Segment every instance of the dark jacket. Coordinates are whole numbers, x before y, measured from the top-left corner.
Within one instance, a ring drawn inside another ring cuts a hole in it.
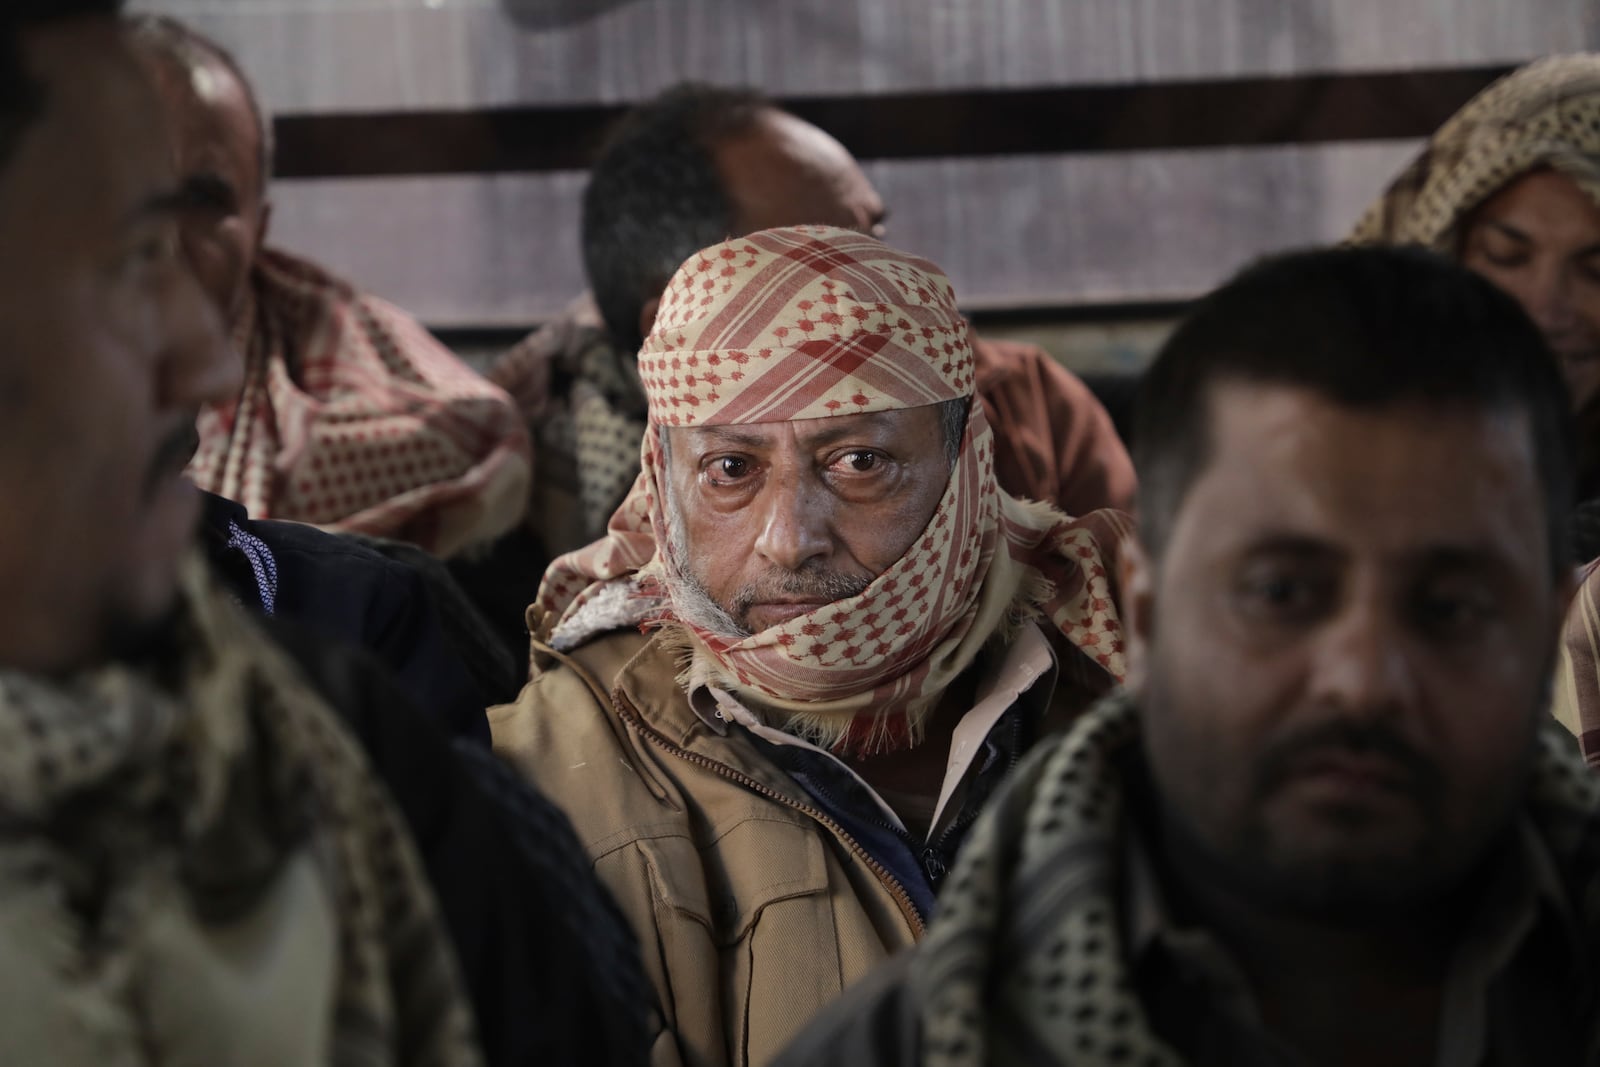
[[[366,654],[324,641],[282,620],[273,620],[266,628],[349,727],[397,802],[416,843],[457,952],[490,1067],[593,1064],[629,1067],[647,1062],[647,1015],[653,998],[642,971],[635,938],[593,872],[566,816],[482,746],[458,738],[453,744],[435,720],[418,712],[380,664]]]
[[[470,642],[454,641],[439,609],[436,584],[451,581],[442,569],[430,577],[408,561],[389,557],[364,541],[294,522],[252,520],[243,506],[214,494],[204,494],[202,545],[226,587],[249,609],[271,617],[290,620],[309,633],[367,650],[391,670],[414,704],[436,718],[454,737],[466,737],[487,745],[489,735],[484,709],[507,698],[506,686],[515,692],[517,677],[504,678],[505,668],[485,669],[470,659]]]

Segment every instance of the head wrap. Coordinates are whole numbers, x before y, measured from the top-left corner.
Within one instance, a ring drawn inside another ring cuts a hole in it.
[[[1001,492],[993,476],[993,439],[979,405],[972,405],[954,469],[933,516],[912,546],[861,593],[740,640],[675,618],[665,580],[678,575],[666,535],[659,427],[771,423],[912,408],[972,397],[974,373],[966,323],[957,312],[952,287],[937,267],[854,232],[825,227],[796,227],[761,232],[702,250],[681,266],[664,293],[655,325],[638,358],[649,403],[649,429],[641,446],[641,473],[630,496],[612,518],[608,538],[555,560],[546,575],[533,616],[555,647],[573,647],[591,634],[583,627],[585,607],[626,595],[641,618],[687,630],[690,663],[680,680],[729,690],[754,709],[852,754],[870,754],[915,742],[922,717],[992,637],[1030,616],[1046,618],[1070,669],[1103,688],[1123,673],[1121,633],[1113,597],[1111,556],[1128,528],[1125,517],[1106,511],[1075,521],[1047,506],[1021,503]]]
[[[1351,234],[1354,243],[1420,244],[1454,257],[1459,249],[1461,223],[1475,209],[1510,182],[1536,169],[1549,168],[1565,174],[1600,205],[1600,54],[1574,54],[1546,58],[1520,68],[1478,94],[1436,131],[1420,155],[1396,178]]]
[[[1512,182],[1535,170],[1549,169],[1566,176],[1595,203],[1600,206],[1600,53],[1553,56],[1524,66],[1486,88],[1439,128],[1420,155],[1398,176],[1352,232],[1351,243],[1419,244],[1452,258],[1459,258],[1465,223],[1476,209]],[[1592,402],[1576,413],[1579,425],[1578,484],[1580,497],[1600,495],[1600,406]],[[1591,531],[1600,506],[1592,501],[1579,505],[1575,539],[1582,554],[1592,556],[1598,542]]]

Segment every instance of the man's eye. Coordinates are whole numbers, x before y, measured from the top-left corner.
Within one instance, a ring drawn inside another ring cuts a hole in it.
[[[1255,598],[1264,603],[1276,606],[1285,606],[1300,603],[1308,598],[1309,590],[1306,583],[1285,577],[1271,577],[1252,583],[1246,589]]]
[[[208,213],[233,214],[238,211],[238,198],[230,184],[219,177],[208,175],[197,175],[188,180],[183,187],[185,207],[191,210]]]
[[[729,481],[737,480],[745,476],[749,470],[748,460],[738,457],[722,457],[712,463],[711,468],[714,478]]]
[[[1244,578],[1238,589],[1239,599],[1246,613],[1260,617],[1278,620],[1292,620],[1310,617],[1318,608],[1326,593],[1322,583],[1301,576],[1282,574],[1266,574]]]
[[[1477,255],[1490,265],[1502,269],[1515,269],[1526,265],[1530,258],[1530,252],[1525,244],[1511,240],[1491,231],[1482,235],[1474,242]]]
[[[177,259],[179,254],[179,241],[175,229],[164,227],[141,236],[123,253],[122,266],[129,270],[141,270],[155,266],[160,266]]]
[[[877,469],[881,464],[883,458],[876,453],[866,450],[855,450],[845,453],[840,457],[840,461],[850,471],[857,473],[867,473]]]
[[[1425,632],[1439,637],[1452,638],[1466,637],[1474,633],[1491,618],[1494,612],[1494,605],[1487,595],[1433,593],[1419,596],[1413,608],[1417,623]]]
[[[175,234],[165,233],[158,236],[153,237],[141,243],[138,254],[144,261],[152,263],[160,263],[176,258],[178,254],[178,242]]]

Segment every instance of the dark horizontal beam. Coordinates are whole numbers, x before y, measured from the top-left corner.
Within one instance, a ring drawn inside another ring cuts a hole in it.
[[[1098,324],[1174,320],[1184,314],[1190,305],[1182,300],[1129,303],[1032,305],[969,309],[965,313],[973,326],[981,330],[1001,328],[1056,327],[1083,324]],[[434,326],[429,328],[446,346],[455,349],[493,350],[511,348],[540,325],[536,321],[516,326]]]
[[[833,133],[861,159],[908,159],[1254,146],[1411,138],[1427,135],[1477,91],[1511,68],[1498,66],[1400,72],[1332,74],[1036,89],[956,91],[784,99],[781,105]],[[626,109],[618,105],[280,116],[275,122],[280,178],[317,178],[546,172],[587,168],[609,125]]]

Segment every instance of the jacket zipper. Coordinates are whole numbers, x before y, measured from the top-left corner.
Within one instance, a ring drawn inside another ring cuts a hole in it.
[[[891,834],[904,845],[908,853],[921,868],[928,881],[928,888],[936,895],[943,877],[948,871],[938,852],[938,846],[927,842],[919,843],[904,829],[874,815],[865,815],[862,821]],[[813,777],[807,787],[808,791],[820,794],[824,800],[832,802],[834,807],[841,807],[835,794],[820,781]],[[936,875],[930,866],[930,858],[939,865],[940,872]]]
[[[647,725],[624,695],[614,691],[611,697],[619,715],[659,747],[676,756],[813,818],[836,836],[889,890],[912,928],[915,939],[920,940],[925,931],[925,924],[908,892],[897,878],[868,852],[827,813],[778,793],[755,779],[711,758],[685,750]]]
[[[960,814],[940,836],[934,846],[941,855],[945,852],[952,837],[965,831],[977,818],[988,800],[992,797],[999,784],[991,787],[984,799],[985,803],[980,805],[974,805],[969,801]],[[1022,725],[1020,718],[1012,716],[1010,725],[1011,741],[1005,769],[999,773],[1002,783],[1015,769],[1021,758],[1022,750],[1020,745]]]

